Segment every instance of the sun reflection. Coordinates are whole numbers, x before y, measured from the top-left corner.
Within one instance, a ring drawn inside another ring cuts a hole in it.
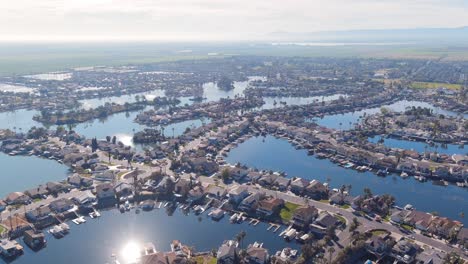
[[[140,247],[136,242],[132,241],[130,241],[124,246],[121,252],[121,255],[125,263],[136,263],[138,260],[140,256]]]

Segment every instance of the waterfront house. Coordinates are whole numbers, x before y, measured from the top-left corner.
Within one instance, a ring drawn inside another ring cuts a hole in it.
[[[82,191],[77,194],[76,196],[71,199],[81,207],[88,208],[92,207],[97,201],[97,197],[89,190],[85,190],[87,191]]]
[[[353,199],[353,197],[346,193],[343,193],[339,191],[338,192],[334,192],[330,197],[329,199],[331,204],[343,205],[346,204],[350,205],[352,203]]]
[[[453,154],[451,158],[457,164],[463,166],[468,166],[468,155],[454,154]]]
[[[328,188],[325,186],[320,182],[316,180],[313,180],[306,188],[304,192],[313,199],[317,200],[326,199],[328,198]]]
[[[243,199],[241,203],[239,204],[238,209],[245,212],[252,212],[256,210],[259,202],[261,200],[262,196],[260,193],[256,192],[251,194],[244,199]]]
[[[209,186],[205,188],[205,192],[209,198],[223,199],[226,196],[227,192],[225,188],[223,187],[210,184]]]
[[[162,195],[167,194],[170,190],[172,182],[172,179],[168,176],[164,176],[156,186],[154,189],[154,191],[158,194]]]
[[[219,248],[217,252],[217,263],[220,264],[233,264],[238,263],[239,259],[239,254],[238,243],[234,241],[230,240],[223,242],[223,244]]]
[[[24,232],[24,236],[23,239],[24,241],[31,249],[36,250],[44,246],[46,243],[45,235],[42,232],[33,230],[28,230]]]
[[[249,170],[245,178],[246,181],[257,182],[261,178],[263,174],[257,171],[253,170]]]
[[[248,189],[247,186],[242,185],[238,185],[236,186],[235,186],[229,190],[228,195],[230,202],[234,204],[238,204],[249,195]]]
[[[74,208],[74,204],[71,200],[64,198],[60,198],[50,203],[50,205],[49,205],[52,211],[53,211],[56,213],[63,213],[70,210]]]
[[[157,252],[150,254],[141,256],[139,263],[140,264],[169,264],[166,254],[163,252]]]
[[[274,183],[275,186],[277,186],[278,190],[282,191],[286,191],[290,183],[290,179],[289,179],[285,177],[277,177],[277,178]]]
[[[318,215],[318,211],[315,207],[311,206],[302,206],[304,207],[299,207],[294,213],[290,223],[295,227],[303,230],[308,228],[308,227],[314,220]]]
[[[297,178],[293,180],[290,185],[290,188],[292,192],[299,195],[303,194],[303,193],[305,189],[310,183],[308,180],[300,178]]]
[[[241,167],[230,167],[229,170],[230,176],[236,181],[240,181],[246,177],[248,173],[248,170]]]
[[[46,186],[42,185],[38,185],[40,186],[28,190],[24,193],[33,199],[42,199],[46,197],[49,193]]]
[[[428,231],[433,234],[439,236],[443,238],[448,239],[454,234],[458,233],[462,226],[463,225],[459,222],[445,217],[433,217],[433,218],[428,228]]]
[[[265,174],[260,177],[257,182],[261,185],[265,187],[272,187],[279,176],[280,175],[274,174]]]
[[[186,196],[190,190],[191,189],[191,185],[190,180],[185,179],[181,178],[175,184],[175,190],[174,188],[175,193],[176,193],[182,196]]]
[[[0,242],[0,255],[6,258],[12,258],[22,254],[23,250],[22,246],[16,241],[15,240],[1,239]]]
[[[134,190],[134,186],[124,181],[120,181],[114,185],[114,191],[116,196],[119,197],[125,197],[133,195]]]
[[[27,220],[32,223],[40,222],[43,223],[52,223],[54,220],[52,215],[52,211],[49,206],[45,205],[45,206],[38,207],[32,210],[27,211],[25,215]]]
[[[405,220],[407,217],[411,212],[411,211],[404,210],[398,211],[400,210],[396,211],[391,215],[390,220],[391,222],[399,224],[405,223]]]
[[[250,264],[264,264],[268,263],[269,259],[269,257],[268,250],[262,247],[258,246],[254,244],[255,245],[249,245],[246,251],[245,263]]]
[[[115,199],[115,194],[114,189],[111,183],[102,183],[96,186],[96,195],[98,199],[98,200]]]
[[[279,198],[269,197],[258,202],[258,206],[256,210],[258,215],[260,215],[266,217],[270,217],[278,213],[284,205],[284,200]]]
[[[27,204],[31,202],[31,198],[23,193],[21,192],[15,192],[8,194],[6,198],[5,197],[5,202],[9,205],[14,205]]]
[[[189,191],[187,197],[187,201],[190,203],[195,203],[203,199],[205,195],[204,189],[200,186],[195,186],[194,188]]]
[[[80,188],[83,187],[87,188],[92,186],[93,182],[93,180],[89,178],[82,177],[79,175],[75,174],[71,176],[69,176],[67,180],[70,185],[76,188]]]
[[[419,230],[423,231],[427,231],[429,227],[433,217],[432,215],[428,213],[415,210],[412,210],[407,216],[405,220],[406,223],[413,226]]]
[[[59,193],[64,192],[68,190],[68,187],[65,185],[61,183],[57,182],[47,182],[46,185],[46,187],[50,194],[54,194],[55,195]]]
[[[32,227],[31,223],[30,223],[21,215],[14,215],[12,216],[4,219],[0,219],[2,220],[1,226],[2,225],[9,228],[9,233],[10,237],[19,237],[23,235],[24,231],[31,229]]]

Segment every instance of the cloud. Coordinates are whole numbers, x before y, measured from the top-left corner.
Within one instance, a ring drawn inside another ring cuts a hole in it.
[[[0,39],[15,38],[19,39],[36,38],[52,39],[107,38],[188,39],[253,39],[260,38],[270,32],[277,31],[304,32],[332,30],[396,28],[431,27],[454,27],[468,25],[468,4],[466,0],[304,0],[239,0],[235,1],[221,0],[50,0],[18,0],[10,1],[4,0],[0,4],[0,24],[9,26],[0,26]]]

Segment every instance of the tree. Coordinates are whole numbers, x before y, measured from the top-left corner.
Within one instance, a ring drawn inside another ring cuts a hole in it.
[[[106,141],[109,142],[111,141],[111,137],[110,136],[106,136]]]
[[[222,172],[221,173],[221,177],[224,183],[225,183],[229,180],[230,176],[230,172],[228,168],[224,168]]]
[[[112,143],[115,144],[116,144],[116,139],[117,141],[115,134],[112,138]]]
[[[95,152],[98,148],[98,143],[96,138],[93,138],[91,142],[92,153],[93,152]]]
[[[371,189],[366,187],[366,189],[365,187],[363,191],[364,193],[364,198],[367,199],[372,197],[373,195]]]
[[[353,233],[356,231],[360,224],[360,223],[356,217],[355,216],[352,220],[352,221],[349,227],[349,231]]]
[[[239,234],[236,235],[236,240],[240,243],[241,247],[242,250],[243,246],[243,242],[246,235],[246,232],[242,230]]]
[[[328,248],[329,258],[329,263],[331,264],[332,262],[332,258],[333,254],[335,251],[334,247],[330,247]]]

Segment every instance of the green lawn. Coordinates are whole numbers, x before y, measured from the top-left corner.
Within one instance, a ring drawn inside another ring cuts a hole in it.
[[[349,209],[350,207],[350,205],[346,204],[344,205],[340,205],[339,207],[343,209]]]
[[[330,203],[329,200],[323,199],[324,200],[320,200],[318,201],[324,203],[329,204]]]
[[[294,213],[300,206],[301,205],[290,203],[291,202],[286,202],[284,208],[281,209],[280,214],[281,219],[285,222],[289,222],[292,218]]]
[[[336,218],[338,218],[338,220],[344,224],[345,226],[346,224],[346,219],[343,217],[339,215],[335,215]]]
[[[194,258],[195,262],[198,264],[216,264],[217,262],[217,258],[213,257],[203,256],[198,256]],[[205,262],[205,261],[208,257],[209,259],[209,260]]]
[[[373,230],[372,233],[373,235],[378,236],[388,234],[388,232],[383,230]]]
[[[0,234],[1,234],[6,231],[6,228],[1,225],[0,226]]]
[[[401,227],[409,231],[413,231],[414,228],[411,226],[404,224],[402,224]]]
[[[459,84],[451,84],[432,82],[412,82],[411,84],[411,88],[418,89],[436,89],[442,87],[444,87],[450,89],[457,90],[461,88],[461,85]]]

